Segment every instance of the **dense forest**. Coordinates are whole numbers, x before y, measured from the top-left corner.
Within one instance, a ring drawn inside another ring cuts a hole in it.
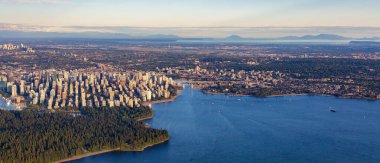
[[[8,111],[0,110],[0,162],[50,162],[89,152],[99,151],[108,149],[135,150],[141,150],[146,146],[168,140],[169,136],[167,131],[158,129],[146,128],[143,123],[136,120],[142,118],[151,116],[152,112],[150,108],[144,107],[131,109],[129,108],[83,108],[76,112],[61,111],[51,112],[34,110],[14,111]]]

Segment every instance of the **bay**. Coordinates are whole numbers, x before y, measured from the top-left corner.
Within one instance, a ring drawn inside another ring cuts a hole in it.
[[[171,137],[170,141],[147,149],[142,152],[113,152],[89,157],[70,162],[74,163],[126,162],[171,162],[175,163],[184,162],[321,162],[380,162],[380,101],[344,99],[328,96],[290,96],[263,98],[249,97],[239,97],[224,95],[209,95],[193,89],[186,87],[174,102],[158,104],[153,104],[154,118],[147,121],[154,128],[168,129]],[[330,112],[331,108],[337,112]]]

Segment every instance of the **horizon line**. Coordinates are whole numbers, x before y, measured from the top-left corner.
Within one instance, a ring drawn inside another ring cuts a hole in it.
[[[300,26],[143,26],[123,25],[65,25],[61,26],[51,25],[42,25],[30,24],[26,23],[24,24],[18,23],[14,23],[0,22],[0,25],[16,25],[29,26],[50,27],[118,27],[139,28],[380,28],[380,26],[350,26],[344,25],[340,26],[334,25],[330,26],[322,25]]]

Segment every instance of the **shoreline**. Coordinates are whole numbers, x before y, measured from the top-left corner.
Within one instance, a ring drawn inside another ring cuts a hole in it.
[[[224,94],[222,95],[237,96],[239,97],[248,96],[260,98],[280,97],[289,96],[329,96],[346,99],[368,100],[373,101],[379,101],[380,99],[380,97],[369,97],[357,96],[342,94],[336,94],[338,95],[332,94],[328,94],[308,93],[296,93],[284,94],[272,95],[262,96],[258,96],[247,94],[239,94],[229,93],[217,92],[205,90],[206,89],[210,87],[210,85],[205,86],[201,87],[193,87],[192,83],[205,83],[205,85],[209,82],[213,83],[214,81],[193,81],[181,80],[188,83],[192,86],[193,89],[198,89],[202,91],[202,92],[206,94],[217,95]]]
[[[107,153],[112,152],[118,151],[131,152],[141,152],[145,150],[147,148],[163,143],[169,141],[170,137],[167,139],[163,140],[156,143],[150,144],[145,146],[140,149],[130,150],[122,150],[119,148],[107,150],[104,150],[96,152],[92,152],[79,155],[64,159],[56,161],[53,162],[55,163],[60,163],[72,161],[82,159],[84,158],[93,156]],[[174,101],[180,94],[182,91],[182,89],[178,89],[180,90],[177,90],[177,94],[167,99],[159,100],[155,101],[143,102],[142,105],[144,106],[148,106],[152,104],[165,103]],[[153,114],[150,116],[145,117],[137,119],[135,120],[137,121],[142,121],[146,120],[151,119],[154,117]],[[147,126],[145,127],[150,127],[150,124]]]
[[[152,115],[150,116],[144,117],[136,119],[136,121],[142,121],[151,119],[155,116]]]
[[[363,98],[359,97],[345,96],[338,96],[326,94],[309,94],[305,93],[297,94],[287,94],[277,95],[259,96],[243,94],[224,93],[220,92],[213,92],[202,90],[200,91],[203,93],[213,95],[226,95],[238,97],[247,97],[247,96],[259,98],[265,98],[278,97],[295,96],[327,96],[339,98],[346,99],[364,100],[376,101],[380,100],[380,99],[374,98]]]
[[[242,97],[251,96],[253,95],[238,94],[229,93],[215,92],[205,91],[201,89],[200,89],[202,93],[213,95],[225,95],[237,97]]]
[[[79,155],[78,155],[68,158],[56,161],[53,162],[55,163],[61,163],[77,160],[88,157],[97,155],[111,152],[121,150],[118,148],[116,149],[104,150],[96,152],[91,152]]]
[[[122,152],[142,152],[146,149],[153,146],[169,141],[170,138],[163,140],[152,144],[146,145],[143,147],[139,149],[131,150],[123,150],[119,148],[106,150],[103,150],[95,152],[91,152],[79,155],[64,159],[52,162],[55,163],[63,163],[72,161],[82,159],[84,158],[93,156],[107,153],[119,151]]]
[[[130,152],[142,152],[146,149],[150,147],[154,147],[153,146],[161,144],[170,140],[170,137],[166,139],[155,143],[151,144],[145,146],[140,149],[130,150],[117,150],[115,151]]]
[[[284,94],[282,95],[276,95],[264,96],[267,97],[279,97],[292,96],[308,96],[313,94]]]

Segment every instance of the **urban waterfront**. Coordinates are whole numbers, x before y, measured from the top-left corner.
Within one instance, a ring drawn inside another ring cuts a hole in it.
[[[242,97],[222,95],[209,95],[187,87],[175,101],[170,103],[154,104],[154,119],[147,121],[154,128],[163,128],[169,131],[171,138],[169,142],[149,148],[142,152],[113,152],[94,156],[74,161],[72,163],[115,162],[157,162],[158,159],[162,162],[380,162],[380,121],[380,101],[344,99],[328,96],[292,96],[261,98],[250,97],[246,96]]]

